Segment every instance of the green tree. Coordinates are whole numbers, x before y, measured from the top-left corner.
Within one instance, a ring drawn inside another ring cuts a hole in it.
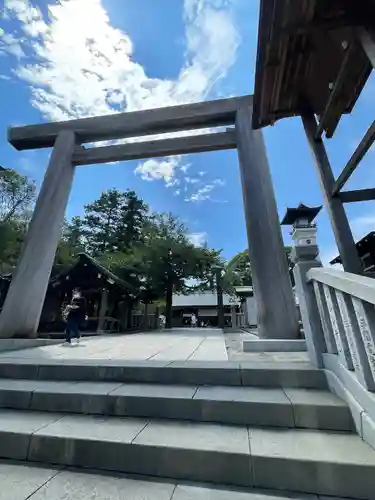
[[[248,250],[244,250],[236,255],[226,264],[225,269],[225,273],[223,279],[223,284],[226,289],[236,286],[252,286],[252,281],[251,266],[249,258]]]
[[[85,251],[85,247],[83,229],[83,223],[81,218],[77,216],[74,216],[69,223],[65,221],[62,229],[61,238],[56,252],[54,264],[51,275],[53,276],[63,271],[71,266],[75,263],[78,254]]]
[[[250,259],[248,250],[245,250],[235,255],[224,267],[223,288],[230,293],[234,291],[234,287],[239,286],[252,286],[252,276]],[[291,246],[286,246],[284,247],[289,270],[292,282],[294,285],[294,282],[292,270],[294,266],[293,262],[291,260],[290,256],[292,248]]]
[[[102,193],[98,200],[85,206],[85,214],[82,221],[82,225],[83,233],[88,251],[95,256],[108,252],[123,251],[127,249],[134,243],[141,240],[143,224],[148,210],[147,205],[138,197],[134,191],[129,190],[122,192],[116,189],[111,189]]]
[[[171,214],[154,214],[149,220],[145,228],[145,240],[143,244],[136,247],[133,256],[133,264],[141,270],[145,280],[145,285],[148,291],[153,291],[155,297],[164,298],[166,305],[166,326],[170,329],[172,322],[172,299],[173,293],[186,293],[193,288],[187,285],[187,280],[194,278],[206,282],[210,274],[210,267],[219,261],[219,252],[207,248],[197,247],[190,243],[187,234],[187,229],[178,219]]]
[[[172,313],[172,299],[173,293],[185,293],[200,287],[192,287],[187,284],[187,279],[194,278],[206,282],[211,273],[210,268],[213,264],[219,262],[219,252],[205,248],[198,248],[191,244],[187,236],[188,232],[186,227],[173,214],[152,214],[143,223],[143,237],[131,247],[131,251],[115,253],[111,255],[102,255],[106,265],[110,267],[113,272],[120,276],[122,272],[129,274],[132,269],[137,271],[133,274],[138,281],[139,299],[145,304],[164,300],[166,309],[167,327],[171,327]]]
[[[10,272],[16,264],[22,247],[23,242],[31,216],[31,210],[35,197],[35,184],[29,181],[27,177],[23,176],[12,170],[0,170],[0,273]]]
[[[0,173],[0,222],[5,223],[13,220],[17,217],[22,217],[27,210],[29,209],[35,198],[35,183],[30,181],[26,176],[23,176],[12,170],[2,170]]]

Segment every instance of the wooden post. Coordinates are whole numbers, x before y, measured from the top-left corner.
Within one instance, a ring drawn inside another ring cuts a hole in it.
[[[370,62],[375,70],[375,33],[373,30],[369,31],[361,27],[358,31],[358,36],[364,50]]]
[[[62,225],[74,175],[74,167],[71,162],[75,146],[75,134],[71,131],[60,131],[57,137],[47,170],[35,208],[19,262],[11,283],[0,317],[0,337],[33,337],[37,336],[37,330],[57,247],[61,234]]]
[[[257,300],[258,320],[258,335],[262,338],[292,339],[299,337],[299,328],[296,305],[292,289],[273,188],[263,139],[261,130],[252,130],[252,107],[244,107],[238,110],[236,118],[237,141],[247,230],[249,249],[249,254],[253,276],[254,294]]]
[[[148,319],[148,304],[146,301],[144,304],[143,327],[143,329],[147,330],[148,328],[149,330]]]
[[[167,283],[166,292],[166,323],[165,328],[167,329],[171,329],[172,327],[172,315],[173,295],[173,284],[170,282]]]
[[[232,304],[231,307],[231,328],[233,329],[237,328],[237,320],[236,305]]]
[[[355,244],[343,204],[339,197],[332,197],[334,182],[334,178],[325,147],[321,138],[315,139],[315,133],[317,125],[314,114],[302,114],[302,119],[305,131],[315,162],[316,169],[324,198],[324,202],[329,216],[343,266],[345,271],[357,274],[362,274],[363,270],[361,262],[356,249]]]
[[[216,277],[217,297],[218,319],[218,327],[222,329],[224,328],[225,324],[224,312],[223,295],[222,285],[221,281],[222,281],[221,275],[222,269],[218,267],[215,271]]]
[[[101,298],[99,314],[99,318],[98,322],[97,331],[98,332],[102,331],[104,325],[108,304],[108,292],[107,288],[102,290]]]

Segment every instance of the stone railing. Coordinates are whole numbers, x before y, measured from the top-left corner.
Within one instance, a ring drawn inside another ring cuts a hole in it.
[[[315,268],[307,272],[307,279],[312,283],[321,324],[321,329],[314,332],[315,336],[320,334],[324,337],[319,342],[322,348],[322,353],[326,353],[336,355],[341,365],[354,373],[360,383],[367,389],[373,391],[375,390],[375,281],[370,278],[356,275],[333,269]]]
[[[375,279],[329,268],[324,268],[318,259],[297,261],[294,270],[296,288],[309,358],[316,366],[325,370],[328,387],[349,405],[357,432],[368,444],[375,448]]]
[[[140,314],[134,313],[136,314],[132,314],[131,323],[131,328],[134,329],[141,329],[143,328],[148,330],[157,328],[157,319],[155,315],[156,314],[148,314],[146,317],[145,315],[141,313]]]
[[[236,320],[235,318],[236,324],[234,325],[231,326],[233,327],[245,327],[246,325],[246,321],[245,314],[243,313],[236,313]]]

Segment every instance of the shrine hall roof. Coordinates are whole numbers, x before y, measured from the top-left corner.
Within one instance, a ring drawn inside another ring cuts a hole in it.
[[[358,2],[343,0],[328,1],[324,0],[260,0],[260,7],[253,115],[253,127],[260,128],[272,124],[282,118],[300,115],[302,110],[309,110],[320,117],[324,112],[332,89],[345,62],[345,77],[324,128],[327,137],[331,137],[343,113],[350,113],[368,78],[372,68],[368,59],[359,42],[354,39],[355,25],[366,25],[366,19],[375,18],[375,6],[371,0],[362,0]]]

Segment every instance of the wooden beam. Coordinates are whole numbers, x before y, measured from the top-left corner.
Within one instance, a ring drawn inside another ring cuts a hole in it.
[[[359,28],[358,31],[358,37],[367,56],[374,69],[375,67],[375,38],[374,33],[370,32],[367,30],[363,28]]]
[[[218,150],[232,149],[236,148],[236,134],[234,129],[225,132],[205,134],[190,136],[131,143],[111,146],[97,147],[87,149],[81,148],[77,148],[73,158],[74,165],[83,165],[105,163],[140,159],[202,152]]]
[[[375,191],[374,187],[369,189],[364,189],[348,191],[340,192],[338,196],[342,202],[346,203],[375,200]]]
[[[83,143],[122,138],[149,135],[184,130],[190,130],[208,127],[222,126],[234,124],[237,109],[243,106],[252,106],[252,95],[239,97],[175,106],[88,118],[21,127],[16,127],[8,129],[8,141],[18,150],[43,148],[52,146],[60,130],[70,130],[74,131],[79,142]]]
[[[332,136],[341,116],[340,112],[336,118],[337,113],[335,107],[339,98],[341,97],[342,92],[352,68],[352,62],[353,54],[355,57],[357,44],[353,41],[347,49],[337,77],[329,96],[326,106],[319,122],[315,136],[316,139],[320,137],[325,129],[327,138]]]
[[[361,262],[358,256],[348,220],[341,200],[337,197],[332,197],[334,178],[331,167],[324,144],[321,138],[315,140],[315,133],[317,125],[316,120],[313,113],[302,113],[302,119],[305,131],[315,162],[316,169],[323,194],[326,208],[329,216],[334,234],[345,271],[357,274],[361,274],[362,270]]]
[[[358,146],[345,167],[334,184],[332,190],[332,197],[338,194],[365,155],[372,145],[375,140],[375,120],[369,128],[364,137]]]

